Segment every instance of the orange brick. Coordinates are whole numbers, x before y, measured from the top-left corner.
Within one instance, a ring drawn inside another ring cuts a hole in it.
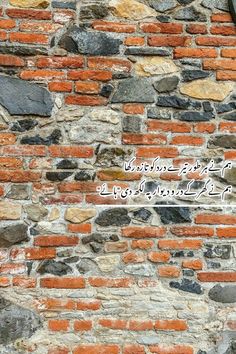
[[[95,20],[92,24],[92,26],[95,30],[112,32],[123,33],[132,33],[136,31],[136,25],[129,24],[125,23],[117,22],[112,22],[99,20]]]
[[[107,319],[100,319],[98,323],[99,323],[100,326],[111,329],[116,330],[124,330],[128,328],[128,324],[127,320],[115,319],[109,319],[105,318]]]
[[[221,51],[221,56],[223,57],[232,58],[236,58],[236,49],[230,48],[223,48]]]
[[[49,87],[50,92],[51,91],[58,92],[71,92],[73,87],[73,84],[70,82],[50,82],[48,87]]]
[[[96,311],[100,309],[101,307],[101,301],[97,300],[93,300],[89,301],[78,301],[76,304],[76,309],[80,311]]]
[[[214,70],[218,69],[223,70],[223,69],[228,70],[236,70],[236,64],[235,60],[231,59],[223,59],[209,60],[209,59],[203,61],[203,65],[204,69],[210,70]]]
[[[195,223],[197,224],[201,224],[220,225],[232,225],[236,224],[236,216],[231,215],[215,214],[200,214],[195,217]]]
[[[6,287],[10,286],[11,282],[10,284],[10,279],[6,277],[0,276],[0,289],[2,287]]]
[[[179,23],[153,23],[147,22],[149,23],[142,23],[140,26],[141,30],[146,33],[157,33],[176,34],[181,34],[183,31],[183,25]]]
[[[10,33],[10,37],[9,37],[11,42],[15,42],[31,44],[48,44],[49,38],[48,36],[44,34],[32,33],[15,32],[11,32],[13,33]]]
[[[180,269],[178,267],[174,266],[162,266],[158,268],[158,273],[160,277],[175,278],[179,277],[180,273]]]
[[[92,106],[97,106],[106,105],[107,101],[108,100],[102,97],[95,96],[79,95],[68,95],[65,99],[65,103],[71,105],[69,104],[73,105]]]
[[[183,260],[182,265],[183,268],[186,268],[196,270],[201,270],[203,268],[203,264],[201,260],[200,259],[196,259],[194,260]]]
[[[145,250],[150,249],[154,246],[154,241],[150,240],[132,240],[131,244],[131,248],[134,249],[141,249]]]
[[[55,56],[57,57],[42,57],[38,59],[36,63],[37,67],[42,68],[58,68],[56,69],[63,68],[79,68],[83,67],[84,63],[84,60],[82,56],[64,57],[60,57]]]
[[[180,226],[175,226],[177,227],[173,227],[170,229],[171,233],[177,236],[192,237],[212,237],[214,234],[214,228],[204,227],[197,226],[199,227],[193,226],[188,226],[184,227]]]
[[[128,253],[124,253],[122,257],[123,262],[127,264],[132,263],[130,264],[135,263],[140,263],[145,262],[146,258],[144,254],[143,253],[127,252]]]
[[[44,146],[40,146],[24,145],[20,145],[18,146],[7,146],[2,149],[1,153],[5,156],[5,155],[14,156],[45,156],[46,154],[46,147]]]
[[[108,71],[96,70],[77,70],[75,71],[68,71],[68,79],[73,80],[79,80],[83,81],[86,80],[105,81],[103,82],[108,81],[112,79],[112,73]]]
[[[204,37],[200,37],[196,38],[196,43],[197,45],[210,46],[220,47],[221,46],[235,46],[236,44],[236,39],[232,37],[216,37],[210,36],[212,37],[205,36]]]
[[[69,329],[69,320],[62,320],[56,319],[52,319],[48,321],[48,326],[49,330],[54,331],[68,331]]]
[[[188,25],[187,26],[186,30],[188,33],[195,34],[206,34],[208,31],[206,25],[200,24],[190,24]]]
[[[131,287],[132,284],[133,286],[133,282],[131,278],[108,278],[94,277],[90,277],[89,279],[88,277],[89,284],[93,287],[99,287],[118,288],[127,288]]]
[[[236,238],[236,227],[226,227],[224,228],[217,228],[216,232],[218,237],[227,238]]]
[[[92,58],[88,58],[88,67],[94,69],[108,70],[119,71],[130,72],[132,68],[130,61],[123,59],[112,58],[94,57],[90,57]]]
[[[61,146],[53,145],[49,147],[49,152],[52,157],[59,157],[64,158],[69,157],[86,158],[93,157],[94,151],[92,147],[84,146]]]
[[[202,123],[197,123],[194,127],[194,131],[196,131],[198,133],[213,133],[216,129],[216,128],[215,124],[211,123],[210,123],[200,122]]]
[[[149,349],[151,353],[162,354],[193,354],[194,352],[193,348],[189,346],[185,345],[175,345],[171,346],[163,345],[159,345],[157,346],[150,346]]]
[[[149,37],[148,39],[148,43],[150,46],[154,46],[159,47],[159,46],[172,47],[182,47],[189,46],[191,43],[191,37],[185,36],[173,36],[168,35],[164,36],[157,36]]]
[[[200,146],[204,144],[205,141],[204,138],[192,136],[180,135],[178,136],[174,136],[171,141],[171,144],[174,145],[182,145],[191,146],[191,145],[195,146],[200,145]]]
[[[76,348],[73,350],[73,354],[119,354],[119,346],[115,344],[114,345],[110,344],[90,344],[86,345],[81,345]]]
[[[139,145],[163,145],[167,143],[167,139],[164,135],[156,134],[140,134],[124,133],[122,136],[122,140],[124,144]]]
[[[35,32],[52,33],[56,32],[60,27],[61,29],[61,25],[53,23],[41,21],[27,22],[29,21],[23,21],[21,22],[19,27],[20,31],[25,32]]]
[[[74,330],[77,331],[88,331],[92,329],[92,321],[90,320],[76,320],[74,323]]]
[[[0,19],[0,28],[3,29],[11,29],[15,27],[16,27],[16,22],[15,20],[7,19]]]
[[[232,16],[228,13],[222,12],[224,13],[217,13],[212,15],[211,17],[211,21],[214,22],[233,22]]]
[[[160,320],[156,321],[155,325],[155,329],[158,330],[162,330],[166,331],[170,330],[177,331],[183,331],[188,329],[188,327],[186,321],[182,320],[181,320],[175,319],[177,320]]]
[[[13,286],[18,286],[22,288],[35,288],[36,286],[36,279],[29,277],[23,276],[19,276],[17,277],[13,277]]]
[[[3,169],[8,169],[6,170],[13,169],[13,170],[16,169],[20,168],[24,165],[23,164],[22,160],[16,158],[8,157],[0,157],[0,168]]]
[[[236,151],[226,151],[224,154],[225,161],[226,160],[232,160],[236,159]]]
[[[126,344],[123,349],[123,350],[122,354],[145,354],[145,350],[143,346],[134,344],[135,345],[131,344]]]
[[[127,37],[124,42],[124,45],[129,46],[143,46],[145,43],[145,38],[141,37]]]
[[[38,10],[20,9],[15,9],[11,8],[13,9],[7,9],[6,12],[7,16],[14,18],[26,18],[40,20],[50,20],[51,18],[51,13],[50,11],[42,10]]]
[[[186,57],[199,58],[215,58],[217,57],[217,53],[216,49],[212,48],[176,48],[174,51],[174,58],[178,58],[177,59]]]
[[[133,103],[129,104],[125,104],[123,105],[123,109],[124,113],[129,114],[144,114],[144,107],[145,109],[144,105],[140,104],[135,104],[137,103],[132,104]]]
[[[157,238],[162,237],[165,235],[165,231],[166,231],[164,227],[154,227],[148,226],[144,227],[134,226],[130,226],[122,228],[122,236],[124,237],[141,239],[139,238]]]
[[[202,247],[203,241],[201,240],[159,240],[158,243],[158,247],[161,249],[180,249],[178,250],[185,249],[199,249]]]
[[[13,145],[16,141],[16,136],[14,134],[8,133],[0,133],[0,145]]]
[[[47,278],[42,278],[40,281],[40,286],[44,288],[71,289],[76,289],[85,288],[85,282],[83,278],[82,277],[72,278],[67,277],[63,278],[57,277],[49,277]]]
[[[236,123],[234,122],[221,122],[219,125],[219,130],[222,131],[230,133],[236,133]]]
[[[229,71],[224,70],[226,71],[218,70],[216,76],[217,80],[228,80],[226,81],[230,80],[235,81],[236,79],[236,71],[232,71],[228,70]]]
[[[98,94],[100,90],[100,85],[98,83],[86,82],[76,82],[75,87],[75,92],[87,94]]]
[[[79,240],[77,236],[70,236],[51,235],[47,236],[38,236],[34,238],[34,244],[35,246],[46,247],[53,247],[51,246],[60,247],[73,246],[77,245]]]
[[[206,282],[236,282],[236,272],[202,272],[197,275],[199,281]]]
[[[171,147],[139,147],[138,149],[137,147],[136,157],[153,158],[157,157],[158,156],[161,158],[173,158],[177,157],[179,153],[178,152],[177,148]]]
[[[75,233],[79,233],[86,234],[91,233],[92,229],[92,225],[88,223],[86,224],[68,224],[68,232]]]
[[[52,248],[26,248],[25,251],[26,259],[33,260],[49,259],[57,257],[56,256],[56,250]]]
[[[167,132],[180,133],[190,133],[191,131],[191,125],[187,123],[177,122],[168,122],[156,120],[148,120],[148,123],[147,123],[149,131],[156,130]]]
[[[171,257],[171,256],[169,252],[159,252],[153,251],[148,254],[148,260],[152,261],[150,262],[159,263],[164,263],[169,261]]]
[[[132,331],[142,331],[153,330],[154,326],[152,321],[150,320],[143,321],[137,320],[130,320],[129,322],[128,329]]]
[[[210,28],[210,32],[213,34],[224,35],[235,35],[236,33],[236,31],[235,26],[229,26],[219,25],[215,25]]]
[[[28,80],[38,80],[45,79],[52,80],[57,78],[58,79],[63,79],[65,75],[63,72],[52,70],[23,70],[20,75],[21,79]]]

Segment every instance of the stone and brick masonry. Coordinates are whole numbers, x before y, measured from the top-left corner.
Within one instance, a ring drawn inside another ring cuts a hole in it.
[[[236,277],[235,254],[236,227],[235,202],[236,168],[227,171],[224,177],[214,174],[214,181],[218,190],[231,183],[233,191],[226,201],[227,207],[217,207],[221,203],[205,196],[197,203],[211,204],[207,207],[139,207],[145,200],[138,199],[135,207],[117,207],[127,201],[100,197],[96,189],[103,184],[135,187],[142,177],[140,173],[128,173],[123,170],[124,162],[134,156],[140,161],[147,161],[158,156],[166,162],[179,166],[185,162],[194,163],[197,159],[206,165],[212,158],[220,165],[236,159],[236,59],[236,30],[225,0],[121,0],[101,1],[1,0],[0,5],[0,283],[0,353],[73,354],[236,354]],[[150,191],[158,184],[179,188],[195,177],[195,189],[201,188],[204,178],[195,172],[181,177],[172,173],[146,175]],[[172,199],[171,203],[180,204],[183,200]]]

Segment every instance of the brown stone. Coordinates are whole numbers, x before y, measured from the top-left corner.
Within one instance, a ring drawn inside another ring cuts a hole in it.
[[[96,215],[96,211],[93,209],[89,209],[73,208],[74,207],[66,209],[65,218],[68,221],[75,223],[80,223],[85,222],[85,221],[90,219]]]
[[[175,73],[179,71],[178,67],[175,64],[171,59],[169,59],[158,57],[144,57],[142,58],[138,58],[136,62],[134,67],[135,67],[136,74],[140,76],[145,76],[147,77],[157,75],[162,75],[171,74]]]
[[[124,18],[132,20],[140,20],[148,17],[152,17],[156,16],[156,11],[148,6],[137,1],[133,0],[114,0],[110,1],[109,6],[110,7],[113,14],[114,15],[121,18]]]
[[[47,8],[49,5],[49,1],[47,0],[10,0],[10,4],[15,7],[24,8]]]
[[[21,215],[21,207],[20,205],[5,201],[1,201],[3,202],[0,202],[0,220],[15,220],[20,219]]]

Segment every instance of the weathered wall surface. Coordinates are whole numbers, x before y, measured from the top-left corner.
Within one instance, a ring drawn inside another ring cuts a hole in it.
[[[236,159],[236,93],[235,89],[236,69],[235,28],[225,0],[126,0],[94,1],[2,0],[0,6],[0,283],[0,353],[73,354],[236,354],[236,295],[235,242],[236,236],[235,195],[236,175],[235,166],[222,177],[216,172],[213,179],[218,191],[230,184],[234,189],[224,202],[205,195],[196,201],[189,197],[189,204],[211,204],[213,207],[138,207],[148,203],[144,196],[130,200],[100,197],[96,188],[107,182],[110,189],[115,185],[136,188],[142,178],[141,173],[125,173],[122,165],[134,155],[140,163],[159,156],[166,163],[180,166],[187,162],[193,164],[198,160],[204,165],[213,158],[218,167]],[[205,179],[197,171],[180,176],[176,173],[146,174],[147,191],[153,191],[157,185],[181,188],[195,177],[194,190],[204,187]],[[115,206],[127,203],[138,205],[127,208]],[[177,204],[187,200],[170,198]],[[157,197],[151,204],[164,201]]]

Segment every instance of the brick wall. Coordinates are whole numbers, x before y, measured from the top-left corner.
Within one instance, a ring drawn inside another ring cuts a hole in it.
[[[0,354],[29,353],[46,354],[234,354],[236,350],[236,291],[235,244],[236,232],[235,199],[236,171],[234,164],[236,157],[236,93],[235,89],[236,71],[235,26],[229,13],[227,0],[126,0],[96,1],[2,0],[0,4],[0,284]],[[180,197],[147,199],[147,193],[127,199],[100,196],[97,189],[105,184],[110,192],[114,186],[136,189],[145,177],[145,192],[150,194],[158,186],[175,190],[185,188],[194,178],[193,191],[201,191],[209,176],[218,192],[232,184],[232,192],[227,194],[225,200],[205,194],[198,199]],[[149,163],[159,155],[162,164],[180,167],[186,163],[208,165],[212,159],[219,169],[231,162],[233,167],[222,176],[217,171],[208,176],[192,171],[181,175],[171,172],[140,173],[124,171],[124,163],[136,156],[136,164]]]

